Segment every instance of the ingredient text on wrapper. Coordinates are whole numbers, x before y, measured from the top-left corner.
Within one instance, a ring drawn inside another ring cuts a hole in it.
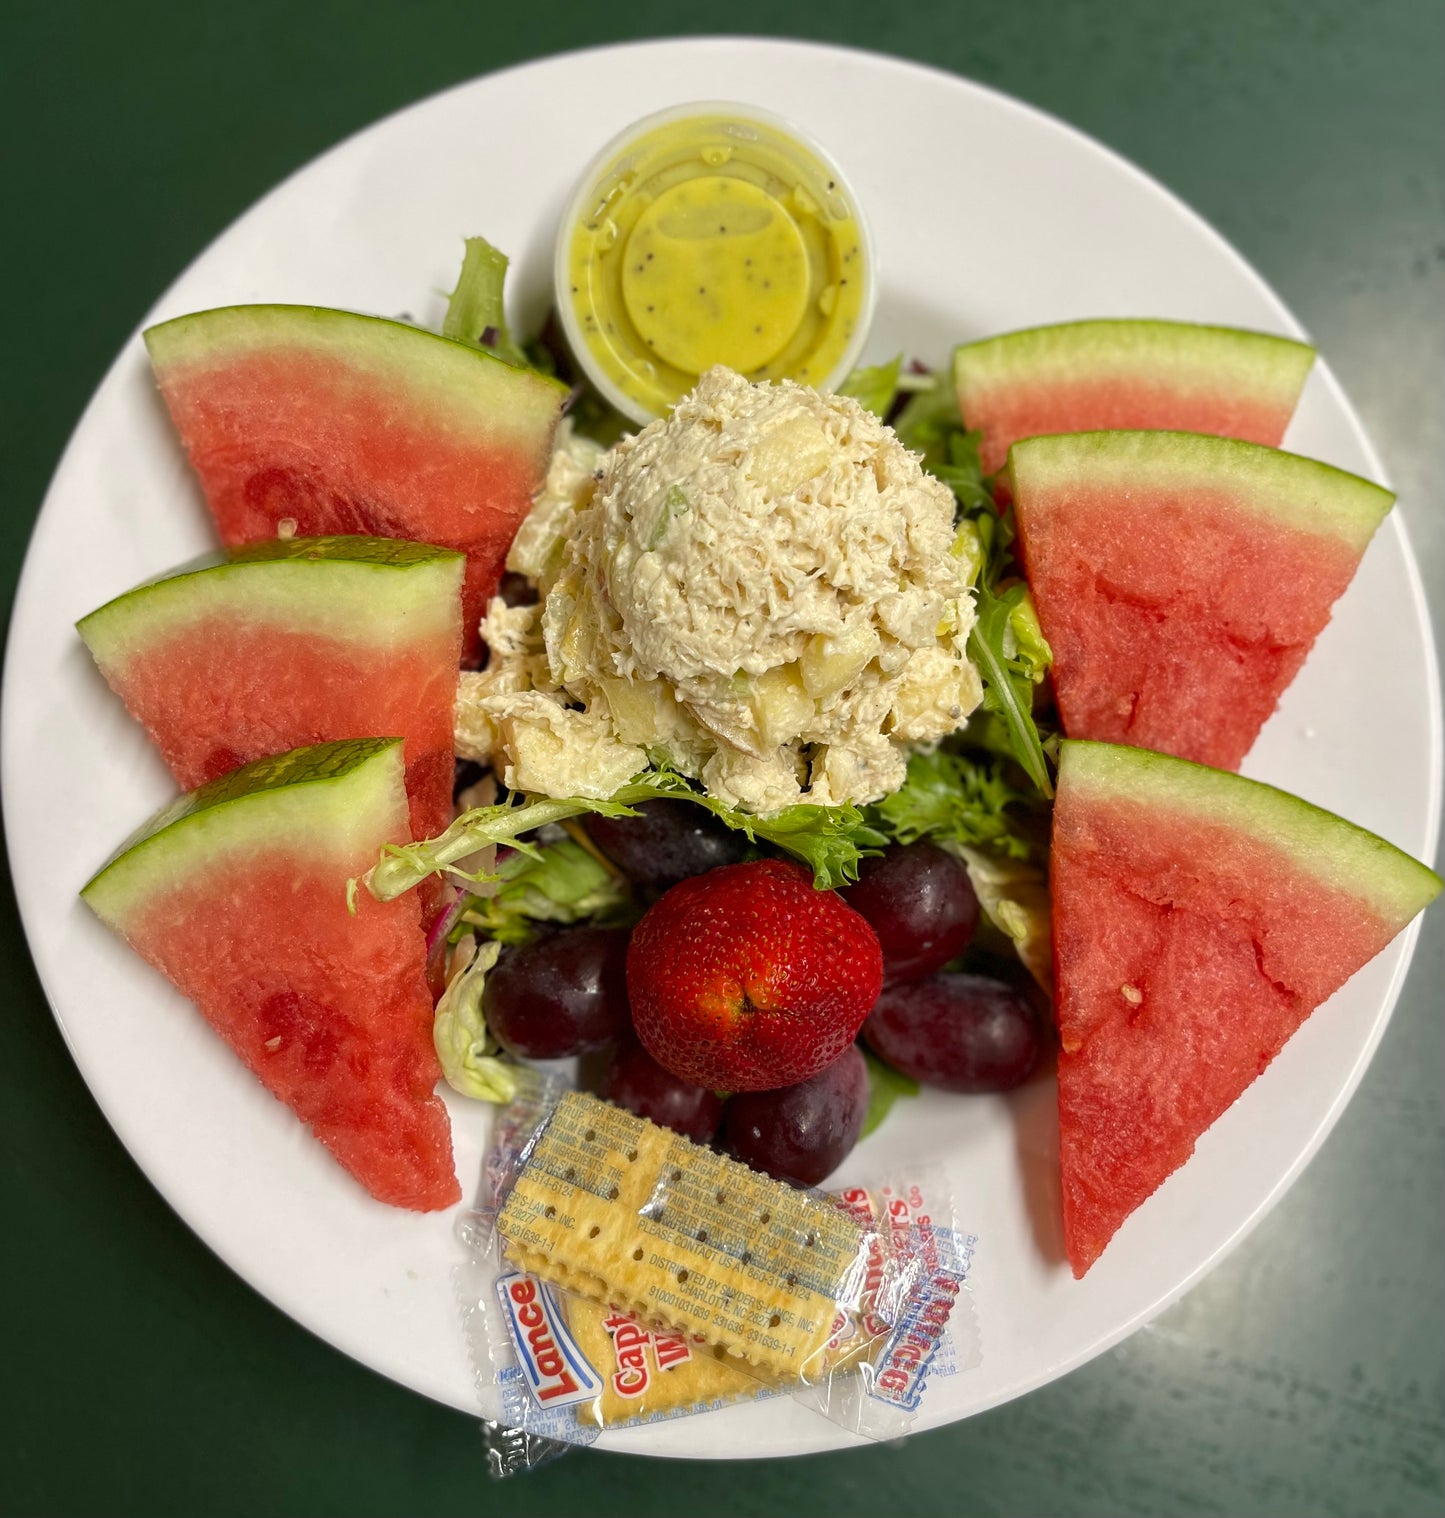
[[[605,1430],[699,1413],[741,1401],[788,1394],[857,1434],[894,1438],[910,1428],[930,1383],[977,1363],[977,1335],[967,1283],[975,1239],[959,1232],[945,1184],[936,1176],[850,1188],[835,1197],[795,1190],[606,1103],[555,1087],[523,1094],[500,1121],[482,1206],[460,1226],[467,1253],[457,1281],[483,1408],[520,1433],[585,1445]]]

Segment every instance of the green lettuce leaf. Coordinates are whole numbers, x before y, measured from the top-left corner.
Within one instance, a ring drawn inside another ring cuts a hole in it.
[[[1032,853],[1030,841],[1016,826],[1017,816],[1031,808],[1030,798],[1006,780],[1003,760],[941,750],[910,758],[904,786],[867,810],[869,819],[897,843],[906,844],[925,838],[990,849],[1009,857],[1025,859]]]
[[[1020,960],[1044,989],[1052,996],[1052,948],[1051,907],[1045,863],[1005,856],[943,839],[940,845],[964,862],[983,912],[990,923],[1012,941]]]
[[[572,393],[567,412],[575,432],[606,447],[611,447],[624,435],[638,430],[637,424],[625,416],[602,397],[581,370],[567,345],[554,309],[540,331],[524,345],[525,358],[531,367],[560,380],[571,387]]]
[[[528,356],[512,337],[506,321],[503,303],[503,289],[509,259],[482,237],[466,238],[463,265],[455,288],[450,297],[442,328],[443,335],[479,348],[516,367],[529,367]]]
[[[534,922],[573,923],[617,913],[630,902],[630,893],[624,881],[572,838],[564,838],[537,850],[513,852],[497,869],[493,878],[501,883],[494,894],[469,898],[459,921],[505,944],[531,940]]]
[[[349,900],[361,883],[379,900],[393,900],[437,872],[450,870],[488,844],[505,842],[522,849],[531,848],[521,837],[546,824],[589,813],[615,817],[633,815],[636,803],[661,797],[702,806],[751,841],[765,840],[811,867],[817,888],[832,889],[856,879],[860,858],[879,849],[887,841],[855,806],[827,807],[802,803],[765,818],[741,812],[695,789],[683,775],[662,767],[642,772],[608,799],[534,797],[465,811],[436,839],[387,847],[367,875],[349,883]]]
[[[916,1097],[920,1089],[917,1081],[886,1064],[865,1047],[862,1051],[867,1066],[869,1089],[869,1097],[860,1139],[868,1136],[880,1126],[898,1099]]]
[[[935,473],[953,462],[950,439],[963,431],[956,394],[949,374],[945,371],[936,371],[917,381],[911,394],[893,424],[894,430],[904,446],[921,455],[924,467]]]
[[[1027,586],[1021,583],[1010,588],[1007,596],[1010,606],[1005,642],[1005,651],[1022,672],[1035,684],[1041,683],[1052,664],[1052,652],[1042,632],[1034,602]]]
[[[511,1101],[517,1090],[518,1067],[501,1053],[500,1046],[487,1027],[481,1008],[486,975],[495,965],[502,946],[493,940],[478,941],[469,963],[452,978],[437,1005],[433,1025],[433,1042],[446,1080],[458,1093],[473,1099],[503,1104]]]
[[[960,415],[950,374],[939,370],[909,398],[893,424],[901,442],[922,456],[923,466],[950,487],[959,505],[954,554],[966,560],[976,590],[978,619],[967,644],[968,656],[979,670],[984,688],[983,710],[998,718],[991,745],[1015,759],[1045,798],[1054,794],[1043,745],[1032,716],[1032,689],[1051,664],[1051,652],[1042,635],[1027,588],[1020,581],[1001,591],[1014,569],[1012,512],[997,509],[981,465],[979,432],[967,430]]]
[[[997,524],[1001,519],[982,470],[980,450],[982,438],[981,431],[965,431],[960,422],[956,429],[948,433],[944,447],[945,460],[933,467],[932,472],[952,490],[963,512],[981,514],[986,511],[991,522]],[[1011,527],[1005,536],[999,535],[998,551],[1006,549],[1012,537]]]
[[[898,394],[902,357],[900,354],[887,364],[854,368],[838,388],[838,394],[850,396],[881,419],[886,417],[893,406]]]
[[[763,840],[796,858],[813,869],[815,888],[834,889],[857,880],[860,859],[881,849],[886,843],[886,837],[868,823],[862,810],[852,805],[829,807],[801,803],[764,818],[739,812],[707,796],[695,794],[687,798],[709,809],[729,827],[742,832],[751,841]]]

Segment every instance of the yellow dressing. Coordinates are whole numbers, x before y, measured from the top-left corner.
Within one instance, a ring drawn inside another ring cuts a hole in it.
[[[560,291],[569,337],[617,403],[638,419],[662,413],[713,364],[724,364],[755,380],[790,378],[821,386],[852,360],[868,309],[871,277],[860,220],[834,169],[789,131],[767,120],[706,113],[662,121],[621,146],[591,175],[564,241],[566,290]]]

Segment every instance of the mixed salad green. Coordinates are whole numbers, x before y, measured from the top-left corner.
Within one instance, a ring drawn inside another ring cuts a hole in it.
[[[437,1011],[435,1041],[449,1083],[469,1097],[505,1101],[515,1089],[514,1067],[486,1026],[481,1006],[485,979],[504,945],[528,941],[546,924],[628,921],[642,910],[626,881],[571,823],[584,815],[629,816],[640,803],[661,800],[702,808],[761,850],[776,850],[807,865],[820,889],[839,888],[857,879],[860,861],[892,844],[929,839],[964,862],[993,935],[992,946],[1014,952],[1042,985],[1048,982],[1047,814],[1052,792],[1049,757],[1056,739],[1035,708],[1052,659],[1027,589],[1014,563],[1012,512],[998,508],[979,461],[979,436],[962,426],[950,376],[898,359],[854,371],[842,389],[884,420],[956,498],[956,550],[967,560],[978,613],[967,649],[983,680],[984,701],[964,727],[932,751],[912,755],[903,787],[870,806],[798,804],[764,817],[727,806],[670,766],[662,755],[607,799],[507,795],[492,804],[466,809],[440,837],[391,848],[364,879],[372,895],[389,901],[439,873],[461,890],[443,925],[451,972]],[[565,349],[549,329],[527,345],[513,340],[503,316],[502,289],[508,260],[482,239],[473,237],[443,325],[445,334],[485,348],[510,363],[532,365],[574,383],[573,427],[607,446],[628,426],[572,369]],[[917,1091],[915,1083],[871,1058],[872,1099],[865,1132],[878,1125],[896,1097]]]

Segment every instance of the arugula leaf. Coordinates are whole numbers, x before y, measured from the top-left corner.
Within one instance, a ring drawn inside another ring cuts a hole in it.
[[[867,1066],[869,1087],[869,1097],[860,1139],[865,1138],[879,1127],[897,1100],[902,1097],[917,1097],[920,1088],[917,1081],[886,1064],[865,1048],[862,1052]]]
[[[680,773],[663,767],[642,772],[608,799],[536,797],[465,811],[438,838],[404,845],[389,845],[367,875],[349,883],[347,898],[353,902],[356,888],[361,883],[380,901],[395,899],[433,874],[451,868],[490,843],[507,842],[520,849],[533,848],[520,837],[550,823],[589,813],[616,817],[632,815],[637,802],[666,796],[703,807],[749,839],[767,841],[812,867],[816,887],[828,890],[857,879],[858,861],[887,842],[855,806],[828,807],[801,803],[766,818],[740,812],[697,790]]]
[[[887,364],[854,368],[840,385],[837,393],[851,397],[880,418],[886,418],[897,399],[902,358],[901,354]]]
[[[868,809],[868,817],[894,840],[904,845],[925,838],[973,846],[1018,859],[1027,859],[1032,851],[1030,842],[1016,827],[1008,808],[1027,809],[1031,800],[1006,780],[1002,760],[940,750],[927,754],[916,754],[909,760],[905,785]]]
[[[450,296],[442,328],[443,335],[480,348],[514,367],[529,367],[528,356],[511,336],[504,313],[503,288],[509,258],[480,236],[466,238],[463,264],[456,287]]]
[[[577,841],[567,837],[538,850],[516,851],[507,857],[492,876],[502,884],[491,896],[473,896],[466,903],[459,921],[502,943],[519,943],[531,939],[535,922],[573,923],[617,912],[628,904],[631,894],[623,881]]]
[[[1053,798],[1053,788],[1043,747],[1031,713],[1035,661],[1020,658],[1018,640],[1010,621],[1028,592],[1021,581],[999,595],[981,583],[976,589],[976,620],[968,638],[967,651],[982,676],[984,689],[982,710],[997,713],[1004,723],[1010,752],[1045,798]],[[1047,650],[1040,634],[1038,641]]]

